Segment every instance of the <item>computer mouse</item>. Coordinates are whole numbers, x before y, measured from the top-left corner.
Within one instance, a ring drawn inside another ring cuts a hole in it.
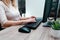
[[[31,29],[27,27],[22,27],[18,29],[18,32],[26,33],[30,33],[31,31]]]

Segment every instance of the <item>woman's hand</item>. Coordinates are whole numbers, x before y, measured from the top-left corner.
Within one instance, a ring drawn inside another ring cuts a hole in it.
[[[37,18],[35,16],[31,16],[31,17],[24,18],[20,17],[20,20],[25,20],[33,18]]]
[[[31,19],[27,19],[26,22],[36,22],[35,18],[29,18]]]
[[[31,18],[37,18],[35,16],[31,16]]]

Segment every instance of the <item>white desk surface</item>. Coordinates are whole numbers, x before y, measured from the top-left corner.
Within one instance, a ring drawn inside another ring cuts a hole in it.
[[[5,29],[1,31],[0,32],[0,40],[60,40],[58,39],[53,39],[55,38],[51,37],[50,32],[50,28],[49,27],[45,27],[41,26],[44,24],[42,23],[36,30],[32,30],[31,33],[24,33],[18,32],[18,29],[23,26],[13,26]]]

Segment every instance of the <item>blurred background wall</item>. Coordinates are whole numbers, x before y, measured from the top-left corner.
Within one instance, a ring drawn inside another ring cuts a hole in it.
[[[27,0],[16,0],[17,4],[19,10],[21,15],[24,13],[26,13],[26,1],[29,1]],[[59,10],[58,17],[60,17],[60,0],[59,1]],[[51,12],[51,17],[55,16],[54,15],[54,11],[53,13],[54,10],[54,8]],[[56,5],[54,3],[51,5]],[[55,1],[57,0],[52,0]],[[33,1],[34,0],[32,0],[32,1]],[[37,2],[37,1],[36,0],[36,2]],[[36,4],[35,3],[35,5],[36,5]],[[36,8],[36,10],[37,10],[37,9]],[[29,13],[28,12],[28,14],[29,14]]]

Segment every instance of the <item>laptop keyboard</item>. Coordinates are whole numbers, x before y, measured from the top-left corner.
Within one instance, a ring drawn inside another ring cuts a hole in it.
[[[42,21],[42,18],[36,18],[36,22],[30,23],[27,24],[22,27],[28,27],[32,29],[36,29]]]

